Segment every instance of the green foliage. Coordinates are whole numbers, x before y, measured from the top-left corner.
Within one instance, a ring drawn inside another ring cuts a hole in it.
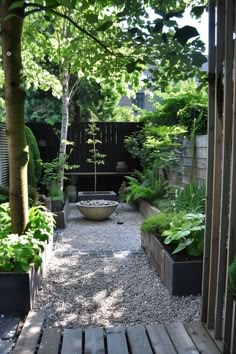
[[[191,212],[196,213],[204,213],[205,209],[205,198],[206,200],[205,192],[206,194],[205,188],[205,184],[198,184],[200,183],[196,179],[192,179],[188,185],[183,188],[177,188],[176,191],[176,197],[174,201],[174,205],[175,209],[176,212],[181,211]]]
[[[195,256],[202,256],[203,252],[204,240],[204,222],[205,216],[199,212],[198,214],[192,213],[182,215],[178,213],[170,224],[170,228],[165,230],[162,234],[164,238],[164,243],[173,245],[177,246],[173,252],[175,254],[180,252],[184,250],[188,255]]]
[[[61,101],[52,95],[51,91],[47,91],[45,92],[41,90],[34,91],[32,90],[27,90],[26,94],[25,111],[26,121],[31,122],[31,121],[36,122],[44,122],[48,124],[53,125],[56,123],[61,121],[61,105],[62,105]]]
[[[136,113],[137,109],[133,106],[129,107],[126,107],[116,106],[113,112],[113,117],[112,115],[111,121],[118,122],[139,122],[140,120],[140,115]]]
[[[5,272],[25,272],[29,270],[33,262],[37,270],[42,261],[41,256],[41,252],[43,249],[42,243],[26,235],[19,236],[15,234],[11,234],[2,239],[0,245],[0,271]]]
[[[7,235],[11,233],[11,215],[10,210],[9,203],[2,203],[4,204],[0,204],[0,239],[4,238]]]
[[[98,139],[97,140],[97,135],[99,131],[99,128],[97,127],[95,122],[91,122],[93,123],[90,123],[87,130],[86,131],[88,136],[87,143],[87,144],[92,145],[92,149],[89,150],[91,157],[87,159],[87,162],[93,164],[94,170],[94,191],[96,191],[97,179],[97,167],[98,165],[102,165],[105,163],[104,160],[106,156],[105,154],[100,153],[96,146],[102,142]]]
[[[40,154],[37,142],[35,137],[33,133],[30,128],[26,126],[25,128],[26,138],[27,143],[29,147],[29,152],[28,173],[28,184],[33,187],[36,187],[40,180],[42,167],[41,164]]]
[[[68,162],[69,155],[67,153],[64,158],[61,158],[57,157],[50,162],[46,162],[42,163],[43,169],[42,185],[43,184],[44,184],[50,193],[51,190],[54,194],[53,189],[57,188],[58,190],[58,187],[56,187],[57,184],[60,179],[60,172],[59,172],[62,166],[66,171],[67,171],[79,168],[79,165],[70,165]],[[66,177],[63,178],[66,179]]]
[[[44,206],[40,205],[38,206],[32,207],[29,212],[29,222],[26,227],[25,232],[25,233],[38,240],[43,241],[47,241],[49,238],[51,234],[52,236],[54,225],[54,221],[53,214],[49,211],[44,207]]]
[[[99,83],[94,79],[85,77],[79,79],[75,93],[74,100],[79,107],[79,115],[80,121],[91,121],[94,114],[99,121],[107,121],[111,120],[115,106],[117,105],[120,95],[111,86],[103,85]]]
[[[126,137],[125,142],[125,146],[127,150],[132,156],[134,158],[139,158],[142,166],[144,169],[149,168],[155,164],[155,167],[160,170],[161,169],[165,169],[176,164],[176,155],[174,149],[181,145],[178,141],[177,137],[182,135],[186,131],[183,127],[175,126],[170,127],[168,126],[157,126],[150,124],[145,124],[144,127],[137,132],[132,133],[129,137]]]
[[[1,238],[0,247],[0,271],[10,272],[9,271],[21,272],[28,271],[33,262],[37,270],[41,263],[41,253],[44,248],[44,242],[48,240],[53,233],[54,221],[52,213],[42,206],[37,206],[30,209],[29,214],[29,222],[27,225],[23,235],[19,236],[20,235],[11,234],[11,216],[9,203],[0,205],[0,240]]]
[[[229,266],[227,271],[229,279],[228,286],[228,290],[232,297],[236,300],[236,256],[233,261],[230,266]]]
[[[169,229],[170,224],[173,219],[175,216],[174,214],[170,213],[165,213],[161,212],[159,214],[147,217],[141,226],[141,231],[144,233],[152,233],[161,235],[166,229]]]
[[[194,128],[195,130],[195,134],[206,134],[207,130],[208,101],[207,92],[203,89],[199,90],[194,83],[189,82],[177,84],[176,87],[170,86],[166,92],[166,93],[157,92],[156,95],[160,97],[160,101],[156,105],[156,112],[149,112],[143,115],[143,121],[150,122],[153,124],[174,126],[179,125],[186,127],[188,133],[191,134]]]
[[[31,187],[33,186],[28,186],[28,197],[29,205],[31,206],[35,205],[38,201],[38,193],[36,189],[37,188]],[[8,202],[9,200],[9,187],[7,186],[0,186],[0,204],[3,203]]]
[[[136,171],[136,177],[126,176],[127,184],[125,191],[126,198],[126,202],[134,202],[140,198],[145,199],[151,201],[161,198],[165,195],[166,182],[156,176],[156,172],[155,167],[153,170],[149,169],[144,170],[143,173]]]

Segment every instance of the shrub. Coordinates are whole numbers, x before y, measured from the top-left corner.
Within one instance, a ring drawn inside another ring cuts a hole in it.
[[[170,223],[173,219],[174,218],[174,214],[168,213],[161,213],[163,212],[159,213],[159,214],[147,217],[141,226],[141,231],[145,233],[156,233],[161,235],[164,230],[169,229]]]

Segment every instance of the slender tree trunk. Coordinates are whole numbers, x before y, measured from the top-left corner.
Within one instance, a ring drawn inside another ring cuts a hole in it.
[[[28,198],[27,175],[28,151],[25,135],[24,108],[25,93],[22,84],[22,74],[21,41],[24,13],[23,6],[10,11],[9,8],[16,0],[0,0],[0,12],[1,24],[3,67],[5,79],[5,94],[7,118],[7,131],[9,151],[9,172],[10,200],[12,227],[12,233],[22,234],[28,221]],[[4,22],[4,18],[12,13],[16,16],[10,16]]]
[[[62,116],[61,129],[60,140],[59,157],[59,161],[63,163],[62,164],[59,169],[58,174],[59,178],[58,183],[58,187],[59,187],[61,191],[63,191],[64,173],[64,164],[66,156],[66,144],[68,132],[69,116],[69,100],[70,102],[69,96],[70,92],[69,91],[69,83],[70,75],[68,69],[63,69],[62,76],[62,85],[63,89],[62,100]]]

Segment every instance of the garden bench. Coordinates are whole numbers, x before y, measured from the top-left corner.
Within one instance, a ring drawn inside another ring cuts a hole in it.
[[[71,329],[51,328],[43,328],[44,314],[40,312],[30,312],[15,346],[12,354],[117,354],[180,354],[187,353],[195,354],[199,353],[212,354],[218,354],[221,352],[215,344],[201,323],[184,324],[180,323],[173,323],[164,325],[158,324],[144,325],[139,325],[127,327],[116,327],[104,328],[100,327],[83,329],[79,328]]]

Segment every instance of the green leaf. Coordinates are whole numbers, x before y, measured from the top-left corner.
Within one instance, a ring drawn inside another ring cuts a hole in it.
[[[109,21],[111,20],[107,21],[97,28],[97,31],[105,31],[110,28],[113,24],[113,21]]]
[[[196,17],[198,18],[201,17],[206,8],[206,6],[196,6],[192,8],[190,13]]]
[[[201,67],[206,61],[207,63],[207,57],[204,55],[200,53],[193,53],[192,56],[192,64],[196,66]]]
[[[162,31],[163,27],[164,23],[163,25],[163,20],[159,19],[158,19],[154,21],[156,23],[153,31],[154,33]]]
[[[173,11],[175,12],[170,12],[167,14],[166,15],[166,19],[168,20],[173,17],[175,17],[182,18],[183,16],[184,11]]]
[[[91,24],[96,23],[98,22],[98,15],[96,14],[86,14],[85,17],[88,23],[93,23]]]
[[[185,25],[187,26],[181,27],[183,28],[176,29],[176,34],[175,32],[174,39],[175,37],[180,44],[185,45],[188,40],[194,37],[199,36],[199,34],[196,28],[191,26]]]
[[[9,10],[12,10],[18,8],[22,8],[24,4],[24,1],[22,0],[18,0],[20,1],[16,1],[12,3],[12,4],[9,8]]]

